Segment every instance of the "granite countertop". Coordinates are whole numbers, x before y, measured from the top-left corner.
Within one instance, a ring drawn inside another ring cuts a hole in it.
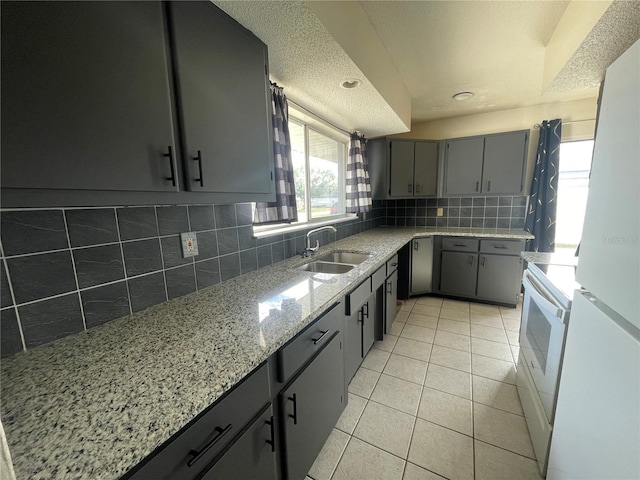
[[[577,266],[578,262],[578,257],[566,254],[556,253],[521,252],[520,256],[529,263],[548,265]]]
[[[129,470],[232,387],[334,303],[371,274],[414,237],[445,235],[527,239],[533,236],[523,231],[501,230],[429,228],[380,228],[346,238],[322,248],[315,256],[335,250],[370,252],[373,256],[346,274],[331,277],[297,270],[298,266],[312,260],[296,257],[97,327],[90,330],[2,360],[1,418],[7,436],[17,478],[42,479],[72,478],[117,479]]]

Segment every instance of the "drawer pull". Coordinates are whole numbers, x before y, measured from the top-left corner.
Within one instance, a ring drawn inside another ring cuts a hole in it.
[[[398,265],[397,261],[396,263],[392,263],[391,265],[392,267],[396,267]]]
[[[228,424],[223,430],[221,427],[216,427],[214,431],[218,433],[199,451],[192,450],[188,453],[193,456],[187,463],[187,467],[192,467],[197,461],[201,459],[204,454],[208,451],[223,437],[232,429],[232,424]]]
[[[272,450],[270,451],[275,452],[275,433],[274,422],[274,418],[272,415],[270,419],[271,420],[265,421],[265,424],[269,425],[270,429],[270,440],[266,440],[266,443],[270,445]]]
[[[316,345],[328,334],[329,334],[330,330],[325,330],[327,331],[320,331],[321,335],[320,337],[312,339],[312,340],[315,346]]]
[[[174,168],[174,160],[173,155],[172,146],[168,146],[168,152],[162,156],[169,159],[170,170],[171,172],[171,176],[167,177],[164,178],[172,182],[172,186],[176,187],[176,176]]]
[[[468,245],[464,244],[454,244],[455,247],[465,247]]]
[[[292,397],[288,397],[288,400],[293,402],[293,414],[289,414],[288,416],[293,419],[294,423],[294,425],[297,425],[297,400],[296,393],[295,395],[294,393]]]
[[[507,248],[506,246],[502,245],[494,245],[493,248],[495,249],[499,249],[506,250]]]

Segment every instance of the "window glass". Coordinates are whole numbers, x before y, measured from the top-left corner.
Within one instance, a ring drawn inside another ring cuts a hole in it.
[[[294,171],[294,179],[296,194],[296,204],[298,212],[298,222],[307,222],[307,218],[306,169],[305,126],[290,120],[289,127],[292,151],[292,160]]]
[[[560,157],[558,187],[556,229],[555,240],[555,251],[573,255],[580,241],[586,208],[590,172],[594,141],[592,140],[560,143]]]
[[[344,145],[309,128],[309,181],[311,218],[319,218],[344,212],[340,203],[341,194],[340,181],[342,176],[340,174],[341,154],[344,150]]]

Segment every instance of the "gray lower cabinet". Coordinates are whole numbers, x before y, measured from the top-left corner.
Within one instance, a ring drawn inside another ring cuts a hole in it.
[[[169,192],[178,190],[177,169],[163,8],[162,2],[6,2],[1,2],[2,82],[1,116],[2,130],[2,189],[52,189]]]
[[[376,296],[374,291],[369,297],[366,303],[362,307],[361,324],[362,322],[362,360],[365,357],[375,342],[376,322],[375,311],[376,313]]]
[[[476,295],[477,275],[478,268],[477,263],[478,253],[458,252],[443,251],[442,254],[440,284],[440,292],[447,294],[468,297],[473,297]]]
[[[176,69],[175,76],[179,98],[180,118],[182,126],[183,160],[187,176],[186,187],[193,191],[237,193],[269,193],[273,191],[273,151],[270,121],[271,99],[269,92],[267,46],[254,35],[208,1],[169,2],[172,27],[172,38]]]
[[[345,342],[344,365],[344,377],[346,384],[350,382],[375,340],[375,332],[376,292],[371,292],[371,280],[369,277],[352,292],[346,296],[345,306]]]
[[[397,270],[394,270],[390,276],[386,279],[385,290],[385,334],[388,334],[395,320],[397,312],[396,308],[397,304],[398,274]]]
[[[336,334],[318,355],[281,393],[279,397],[284,443],[283,470],[285,478],[291,480],[303,480],[323,446],[345,407],[343,367],[343,340],[341,332]]]
[[[520,292],[520,280],[522,273],[523,264],[522,259],[518,256],[495,255],[487,254],[479,254],[477,290],[477,298],[492,300],[511,304],[516,302],[517,297]]]
[[[263,411],[249,426],[236,442],[223,454],[219,460],[215,461],[213,467],[207,471],[201,480],[276,480],[275,464],[276,460],[275,447],[275,428],[272,408],[269,404]]]
[[[233,449],[232,456],[242,455],[239,451],[247,446],[251,449],[244,452],[245,456],[251,457],[256,466],[271,468],[275,463],[275,457],[267,441],[271,441],[272,431],[262,423],[251,422],[256,415],[270,417],[270,402],[269,377],[267,365],[263,364],[208,409],[191,422],[144,461],[123,477],[127,479],[144,480],[194,480],[210,470],[220,460]],[[244,437],[248,431],[251,439]],[[226,471],[223,463],[220,471]],[[253,468],[246,464],[247,469]]]

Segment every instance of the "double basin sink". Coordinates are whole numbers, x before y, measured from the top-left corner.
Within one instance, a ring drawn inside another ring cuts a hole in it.
[[[345,252],[336,251],[328,253],[318,258],[314,261],[298,267],[299,270],[318,273],[332,274],[334,275],[347,273],[357,265],[370,258],[372,255],[367,253]]]

